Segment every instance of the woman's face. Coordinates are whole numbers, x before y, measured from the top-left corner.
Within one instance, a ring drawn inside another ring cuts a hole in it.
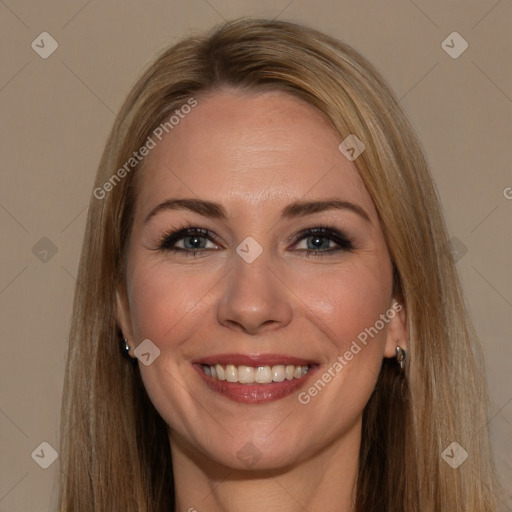
[[[362,412],[374,388],[383,357],[394,357],[397,337],[404,347],[404,316],[392,295],[392,267],[375,208],[352,162],[338,149],[341,139],[316,109],[283,92],[245,93],[227,90],[198,98],[198,103],[149,154],[141,171],[134,222],[128,250],[126,288],[118,288],[118,320],[132,348],[147,339],[138,364],[149,397],[170,428],[170,440],[192,452],[205,454],[214,462],[235,468],[276,468],[291,464],[349,442],[358,445]],[[196,229],[187,234],[169,236],[187,227]]]

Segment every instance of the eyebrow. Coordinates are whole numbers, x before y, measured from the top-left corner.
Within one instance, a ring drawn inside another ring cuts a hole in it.
[[[283,208],[280,213],[282,218],[287,219],[306,216],[312,214],[329,210],[349,210],[357,214],[365,220],[371,223],[369,216],[363,208],[356,204],[346,201],[333,198],[314,201],[298,201],[291,203]],[[144,220],[144,224],[159,212],[167,210],[187,210],[192,211],[206,217],[224,220],[227,220],[227,213],[221,204],[215,202],[193,198],[182,198],[180,199],[168,199],[156,206],[148,215]]]

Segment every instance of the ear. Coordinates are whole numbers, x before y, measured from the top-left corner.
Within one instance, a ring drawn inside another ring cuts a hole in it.
[[[134,339],[129,305],[125,285],[119,284],[116,288],[116,320],[118,325],[122,332],[123,337],[127,340],[131,348],[129,352],[130,356],[135,357],[133,353],[134,347]]]
[[[406,351],[408,347],[408,335],[407,318],[405,306],[394,297],[390,307],[386,314],[389,319],[384,356],[384,357],[391,358],[396,357],[396,347],[399,346]]]

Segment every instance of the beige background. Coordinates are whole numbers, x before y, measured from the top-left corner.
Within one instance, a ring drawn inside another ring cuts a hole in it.
[[[87,207],[97,164],[115,113],[142,67],[161,49],[189,32],[205,29],[225,19],[246,15],[294,20],[314,26],[348,42],[370,59],[391,83],[423,141],[443,203],[445,213],[460,259],[457,264],[467,296],[468,304],[485,349],[492,403],[491,422],[497,461],[506,489],[502,510],[512,510],[512,348],[510,332],[512,325],[512,228],[512,142],[512,1],[504,0],[427,1],[337,0],[316,2],[300,0],[233,1],[229,0],[147,1],[52,0],[44,2],[21,0],[0,0],[1,59],[0,84],[1,134],[0,228],[2,233],[0,279],[1,349],[0,366],[0,429],[1,433],[0,512],[46,511],[55,509],[55,480],[59,470],[59,460],[44,470],[30,456],[43,440],[58,449],[58,421],[71,305]],[[47,60],[40,57],[30,45],[45,30],[58,42],[58,48]],[[455,30],[470,44],[464,53],[453,60],[440,45]]]

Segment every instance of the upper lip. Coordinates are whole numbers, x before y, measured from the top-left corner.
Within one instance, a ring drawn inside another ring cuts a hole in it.
[[[208,356],[191,361],[196,364],[203,364],[211,366],[217,364],[226,365],[230,364],[234,365],[257,366],[289,365],[300,366],[310,366],[316,364],[314,361],[281,354],[251,354],[229,353],[225,353]]]

